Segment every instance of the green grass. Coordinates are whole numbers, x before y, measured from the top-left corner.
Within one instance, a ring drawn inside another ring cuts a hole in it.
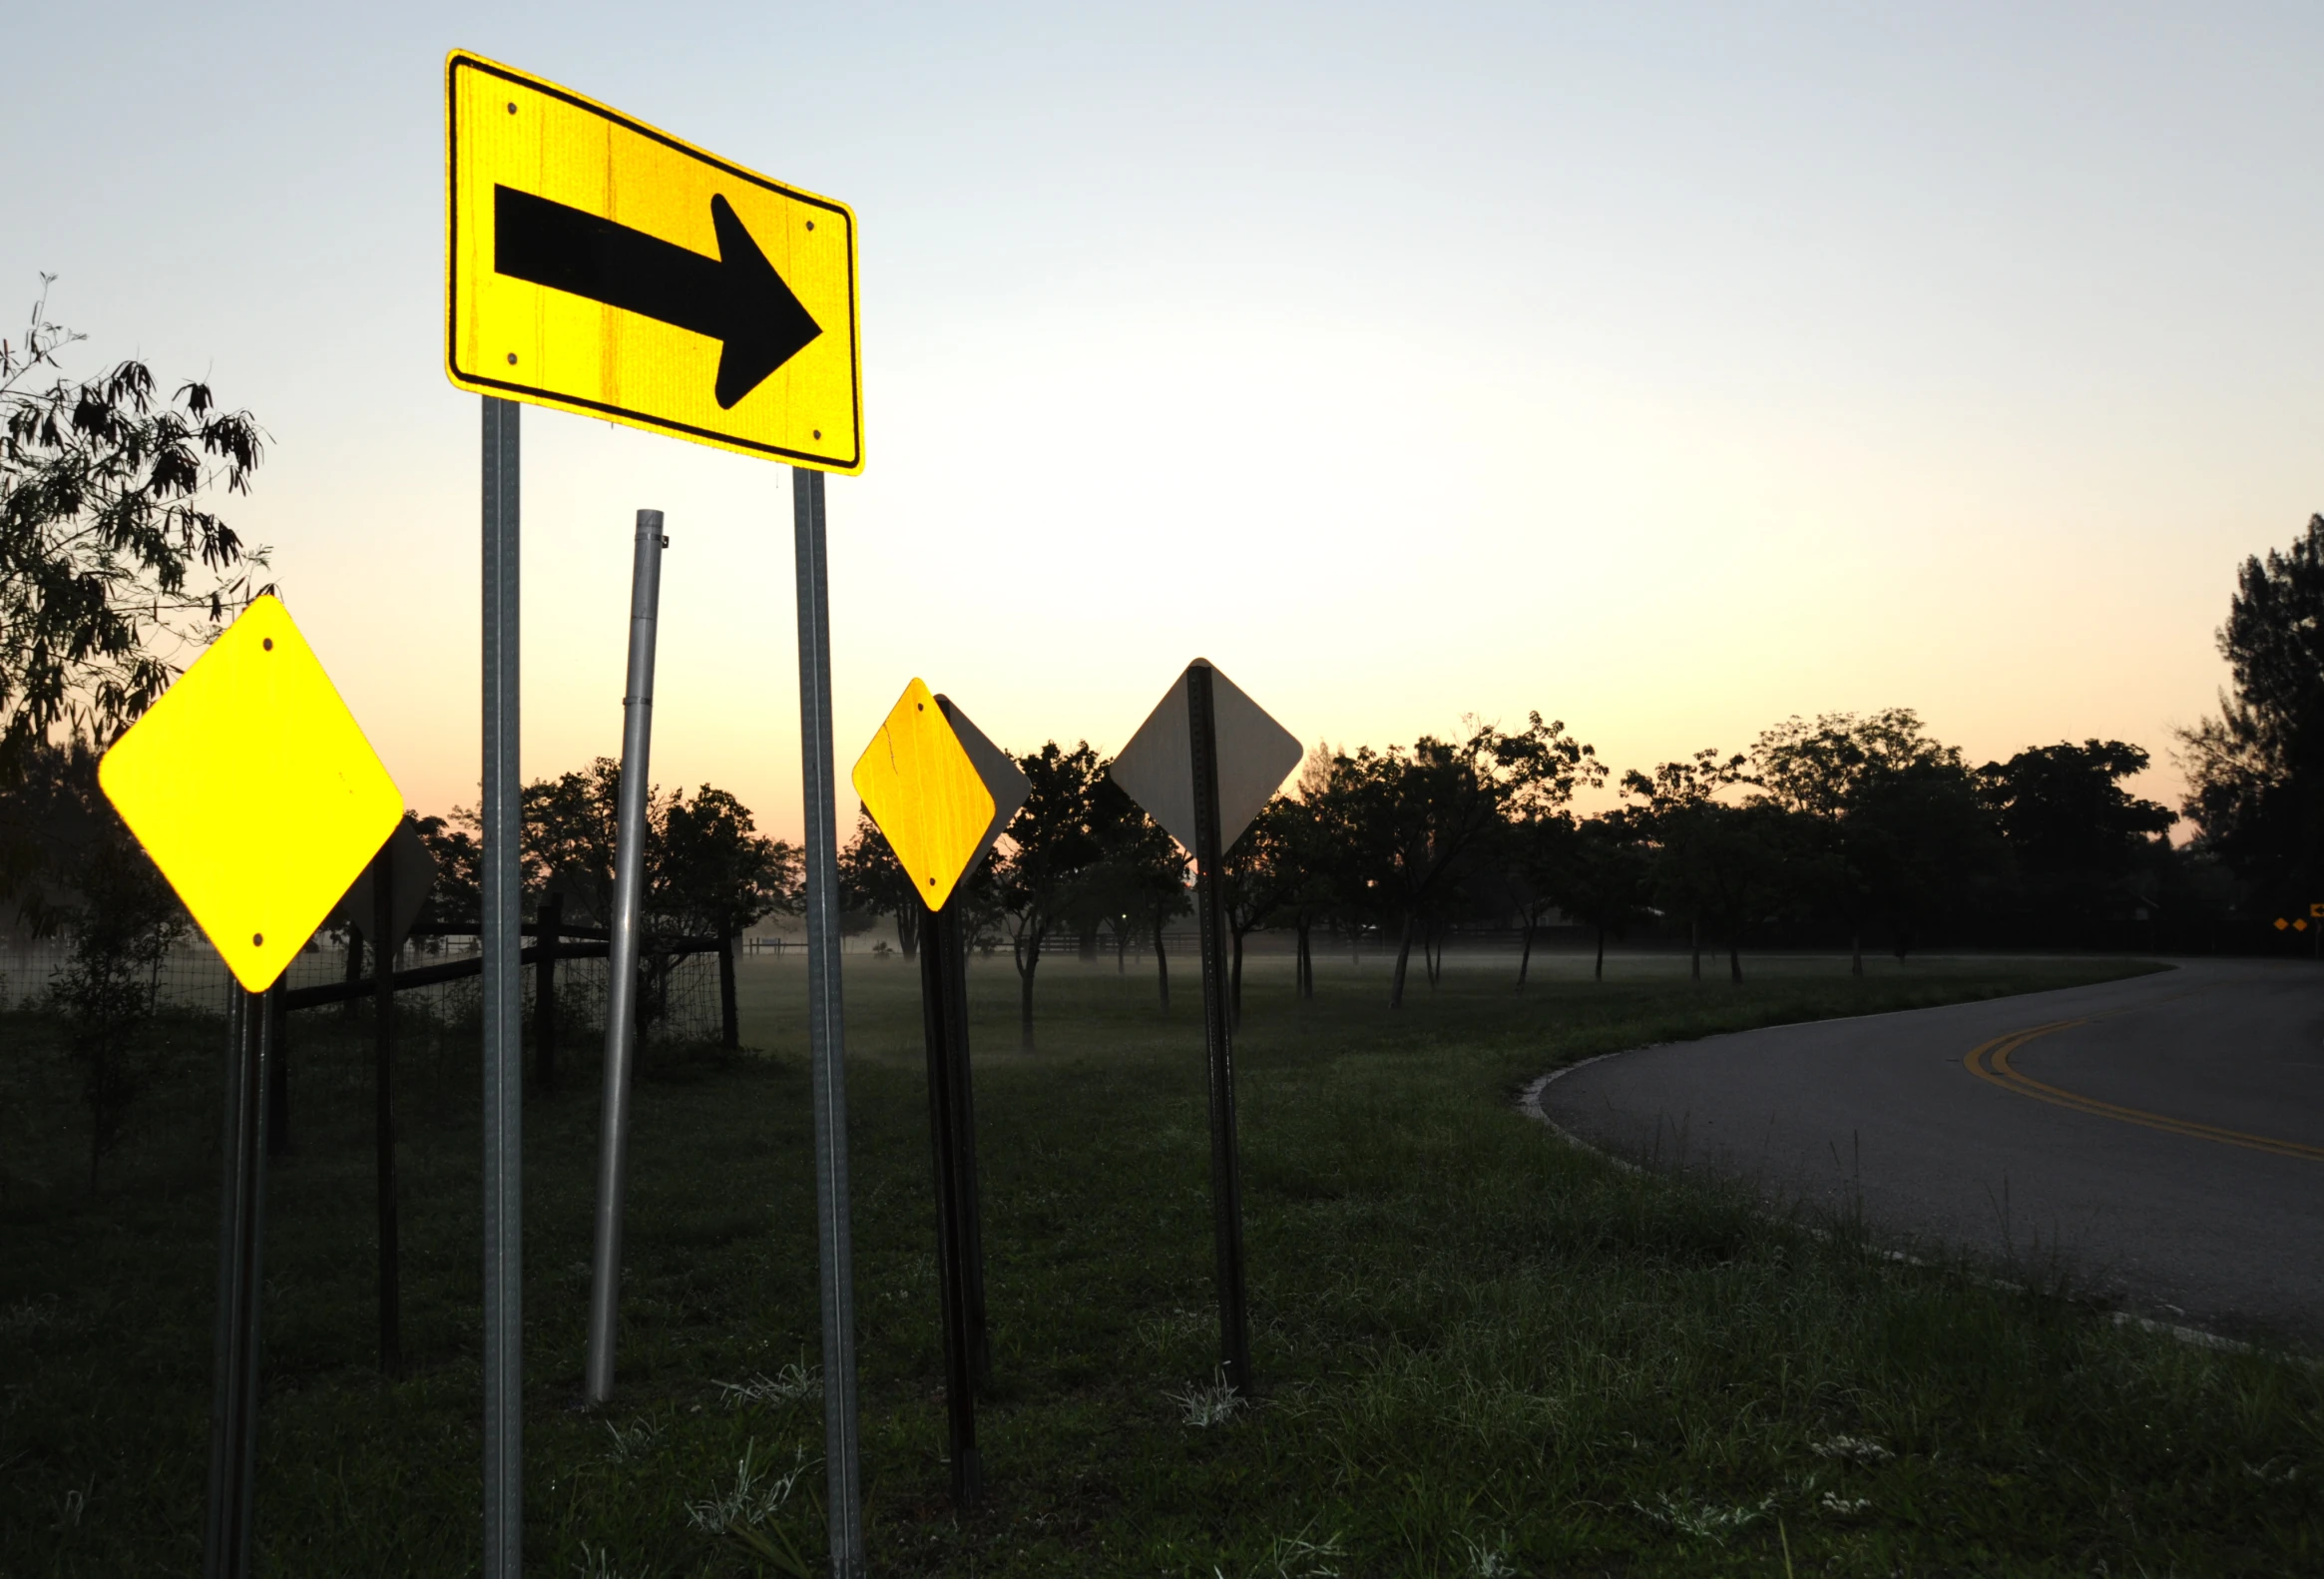
[[[1264,1576],[1410,1574],[2280,1574],[2324,1570],[2324,1378],[2278,1356],[2209,1351],[2111,1324],[2058,1289],[2012,1293],[1959,1268],[1897,1265],[1848,1232],[1817,1235],[1705,1182],[1636,1176],[1554,1140],[1512,1107],[1527,1079],[1589,1053],[1770,1022],[1934,1003],[2098,978],[2137,966],[2045,958],[1881,963],[1860,982],[1832,960],[1758,960],[1744,989],[1683,981],[1683,962],[1620,960],[1603,988],[1562,957],[1520,998],[1503,963],[1464,964],[1390,1016],[1382,962],[1324,961],[1321,1002],[1297,1005],[1280,962],[1255,962],[1239,1056],[1258,1403],[1218,1425],[1189,1426],[1181,1397],[1211,1378],[1215,1347],[1202,1057],[1189,961],[1172,1014],[1159,1013],[1150,974],[1053,959],[1042,971],[1040,1052],[1015,1051],[1014,976],[1003,959],[971,969],[996,1390],[979,1413],[990,1500],[964,1516],[947,1504],[927,1125],[913,968],[851,955],[848,1024],[867,1531],[875,1573]],[[579,1411],[597,1109],[592,1057],[526,1115],[528,1568],[539,1575],[774,1572],[690,1525],[688,1506],[734,1490],[737,1464],[807,1471],[763,1523],[820,1562],[820,1400],[782,1381],[819,1360],[800,965],[761,957],[744,964],[746,1058],[668,1059],[639,1088],[618,1403]],[[217,1062],[191,1061],[147,1101],[98,1198],[85,1193],[79,1113],[41,1021],[0,1017],[0,1574],[187,1572],[199,1559],[216,1228]],[[294,1066],[295,1152],[270,1174],[258,1519],[266,1575],[473,1572],[479,1522],[477,1078],[473,1050],[426,1038],[404,1058],[405,1380],[375,1375],[367,1084],[361,1043],[332,1018],[301,1017]]]

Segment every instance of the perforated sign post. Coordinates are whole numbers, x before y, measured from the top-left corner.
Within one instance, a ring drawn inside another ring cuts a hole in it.
[[[1224,855],[1300,761],[1300,744],[1207,661],[1198,658],[1189,665],[1111,766],[1109,775],[1195,858],[1212,1139],[1212,1182],[1222,1370],[1224,1380],[1246,1396],[1252,1385],[1244,1274],[1234,1082],[1225,958],[1226,936],[1221,878]]]
[[[458,50],[446,60],[446,375],[483,398],[483,769],[481,797],[485,1148],[484,1522],[486,1579],[514,1579],[521,1569],[520,1097],[518,783],[518,404],[537,403],[792,465],[797,579],[808,962],[831,1573],[845,1579],[863,1572],[841,1011],[823,472],[859,473],[863,465],[854,218],[847,206],[764,177],[555,84]]]
[[[957,891],[993,846],[1030,791],[1026,777],[958,710],[914,678],[853,769],[852,784],[922,902],[919,940],[937,1213],[937,1233],[952,1492],[959,1504],[982,1497],[982,1470],[975,1437],[974,1394],[989,1381],[965,993],[966,936]]]
[[[401,817],[401,796],[279,600],[265,595],[255,600],[108,752],[98,769],[101,788],[229,967],[238,986],[230,1017],[219,1277],[204,1566],[207,1579],[240,1579],[249,1572],[252,1536],[267,1071],[276,1053],[264,996]]]

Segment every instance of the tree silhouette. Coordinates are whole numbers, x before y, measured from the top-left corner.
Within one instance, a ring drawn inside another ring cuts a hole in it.
[[[999,923],[1009,940],[1020,979],[1020,1030],[1023,1049],[1034,1051],[1034,985],[1046,938],[1069,922],[1084,897],[1082,884],[1103,853],[1092,826],[1092,797],[1101,767],[1086,741],[1067,751],[1054,741],[1017,761],[1031,788],[1005,834],[1006,857],[996,871],[995,900]]]
[[[1410,750],[1360,748],[1354,756],[1335,759],[1330,779],[1335,830],[1345,859],[1343,891],[1365,895],[1364,906],[1400,936],[1390,988],[1390,1008],[1401,1008],[1412,945],[1435,910],[1446,902],[1474,852],[1506,816],[1564,803],[1578,785],[1602,783],[1605,774],[1592,748],[1566,736],[1563,723],[1545,723],[1536,712],[1523,732],[1508,733],[1473,719],[1467,739],[1449,742],[1422,736]]]
[[[2201,827],[2200,844],[2247,882],[2269,908],[2299,904],[2324,891],[2324,515],[2316,515],[2288,549],[2246,559],[2216,643],[2231,669],[2231,687],[2219,695],[2219,714],[2179,734],[2180,761],[2190,783],[2184,809]]]
[[[21,763],[23,754],[61,729],[104,747],[166,690],[187,659],[253,595],[246,570],[265,563],[208,504],[213,492],[244,493],[263,454],[261,430],[247,411],[220,411],[209,384],[190,380],[165,402],[150,367],[130,359],[87,381],[64,378],[59,353],[82,337],[46,319],[44,292],[21,339],[0,342],[0,783]]]

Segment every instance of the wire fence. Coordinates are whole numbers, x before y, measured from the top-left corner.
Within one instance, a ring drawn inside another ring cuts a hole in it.
[[[691,952],[667,961],[665,969],[649,958],[641,985],[648,1040],[675,1043],[715,1043],[722,1033],[717,954]],[[236,986],[224,960],[200,935],[169,950],[151,966],[148,1008],[211,1015],[224,1019]],[[609,963],[604,957],[563,957],[554,962],[559,1040],[572,1047],[603,1034]],[[0,941],[0,1004],[36,1013],[46,1008],[49,984],[72,963],[72,941],[63,939]],[[396,1015],[442,1035],[481,1034],[481,978],[473,976],[395,988]],[[286,989],[325,986],[348,979],[345,938],[326,931],[291,961],[279,981]],[[474,958],[481,949],[473,935],[412,938],[391,963],[396,971]],[[296,1010],[301,1022],[315,1016],[369,1017],[368,957],[362,997]],[[526,963],[519,997],[529,1019],[537,1001],[539,964]]]

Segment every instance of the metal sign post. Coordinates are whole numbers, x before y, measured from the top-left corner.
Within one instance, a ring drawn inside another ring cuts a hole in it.
[[[1212,1133],[1211,1166],[1223,1380],[1247,1396],[1252,1386],[1244,1265],[1238,1146],[1226,968],[1217,749],[1211,667],[1198,662],[1185,672],[1195,829],[1196,903],[1199,919],[1209,1113]]]
[[[969,929],[958,913],[957,901],[946,906],[952,918],[944,929],[943,982],[949,1110],[951,1114],[963,1278],[964,1317],[971,1380],[978,1391],[989,1390],[992,1378],[990,1346],[981,1236],[981,1211],[967,1017],[966,968]]]
[[[1300,744],[1204,659],[1195,659],[1109,768],[1109,775],[1195,858],[1212,1150],[1212,1184],[1222,1379],[1246,1394],[1252,1385],[1244,1264],[1223,884],[1224,855],[1301,760]]]
[[[403,799],[278,598],[261,594],[105,754],[97,769],[102,790],[241,987],[231,1006],[210,1468],[203,1562],[209,1579],[241,1579],[251,1560],[266,1128],[269,1078],[279,1051],[279,977],[400,818]]]
[[[661,554],[667,545],[662,511],[641,509],[637,514],[622,767],[618,803],[614,908],[609,953],[604,1091],[587,1360],[587,1398],[592,1405],[606,1403],[613,1390],[633,1056],[635,1052],[644,852],[648,836],[647,815]]]
[[[245,1579],[251,1565],[258,1351],[257,1328],[261,1272],[265,1156],[267,1033],[272,1023],[262,994],[237,989],[230,1006],[218,1293],[214,1346],[214,1380],[204,1554],[204,1579]]]
[[[959,1171],[967,1318],[973,1379],[980,1390],[991,1386],[991,1355],[981,1235],[981,1214],[968,1028],[967,981],[968,928],[964,920],[951,928],[951,945],[946,954],[947,1025]],[[1018,765],[989,739],[950,698],[938,693],[933,699],[994,801],[993,816],[959,878],[964,884],[985,860],[1030,793],[1030,783]]]
[[[342,923],[354,929],[357,942],[350,949],[350,968],[358,964],[362,944],[367,943],[372,953],[375,1018],[374,1095],[380,1363],[383,1373],[396,1375],[401,1369],[399,1322],[399,1239],[392,1095],[394,963],[436,877],[436,866],[410,818],[402,818],[342,897],[334,911]],[[357,975],[350,973],[347,1006],[353,1010]]]
[[[520,1551],[518,901],[516,401],[542,404],[795,466],[810,1010],[833,1573],[863,1571],[841,1027],[821,470],[860,473],[863,463],[854,214],[843,204],[769,179],[558,85],[457,49],[445,59],[446,208],[444,368],[452,384],[485,397],[485,768],[482,793],[485,1046],[485,1579],[515,1579]],[[716,253],[697,252],[705,222]]]
[[[919,947],[935,1185],[940,1302],[953,1496],[961,1504],[980,1499],[984,1480],[975,1435],[975,1393],[989,1381],[968,1053],[964,927],[959,898],[961,884],[985,856],[1030,792],[1026,777],[949,702],[914,678],[856,764],[850,781],[922,902]]]
[[[372,938],[374,962],[375,1040],[375,1137],[380,1367],[385,1374],[396,1375],[401,1370],[399,1309],[399,1233],[391,1090],[393,1035],[393,962],[399,942],[395,926],[394,855],[391,839],[372,860]]]
[[[921,911],[919,944],[936,1195],[942,1340],[945,1366],[951,1488],[956,1504],[978,1501],[983,1493],[983,1472],[975,1434],[975,1338],[970,1319],[969,1283],[971,1168],[963,1143],[966,1128],[958,1047],[966,1041],[953,988],[951,962],[963,944],[957,902],[947,902],[941,909]]]
[[[829,1558],[833,1579],[859,1579],[865,1570],[861,1507],[842,1012],[824,495],[822,472],[794,467],[793,481],[803,793],[808,991],[825,1419]]]
[[[521,1572],[522,1495],[521,1158],[522,1118],[519,712],[519,404],[487,395],[482,404],[482,569],[481,997],[483,1021],[483,1328],[484,1579],[516,1579]]]

